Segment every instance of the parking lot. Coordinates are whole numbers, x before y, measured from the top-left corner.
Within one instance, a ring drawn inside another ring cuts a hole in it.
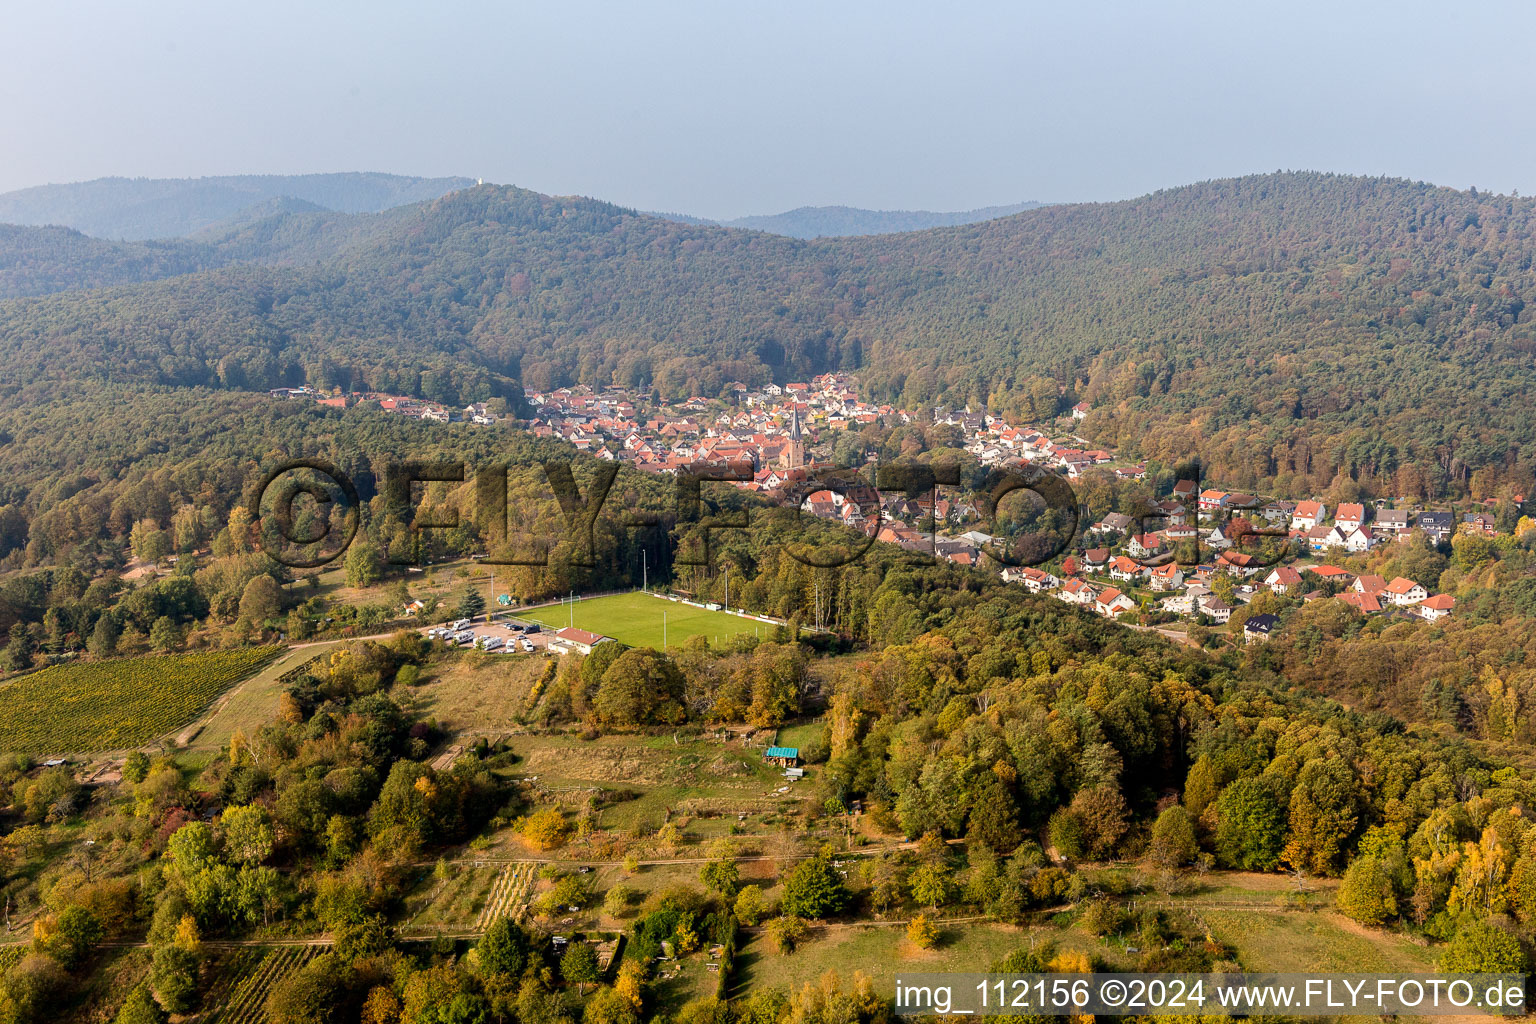
[[[479,649],[491,654],[512,654],[535,653],[548,649],[554,634],[547,628],[508,617],[490,622],[469,623],[465,620],[423,629],[423,634],[458,647]],[[527,632],[528,627],[535,628],[537,632]]]

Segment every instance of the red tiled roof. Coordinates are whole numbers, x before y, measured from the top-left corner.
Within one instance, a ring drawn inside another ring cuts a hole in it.
[[[1374,594],[1364,594],[1351,591],[1339,594],[1338,598],[1355,607],[1362,612],[1381,612],[1381,603]]]

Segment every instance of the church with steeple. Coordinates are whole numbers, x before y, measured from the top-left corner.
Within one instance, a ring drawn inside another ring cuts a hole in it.
[[[780,451],[777,468],[782,471],[804,468],[805,461],[804,444],[797,406],[793,404],[790,428],[787,437],[787,443]]]

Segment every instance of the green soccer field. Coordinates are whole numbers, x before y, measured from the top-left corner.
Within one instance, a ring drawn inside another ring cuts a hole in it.
[[[611,637],[629,646],[663,648],[663,612],[665,616],[665,644],[675,646],[701,634],[712,642],[742,633],[754,634],[769,638],[775,626],[731,614],[711,611],[637,592],[575,601],[573,605],[564,604],[545,607],[522,613],[517,617],[559,629],[570,625]]]

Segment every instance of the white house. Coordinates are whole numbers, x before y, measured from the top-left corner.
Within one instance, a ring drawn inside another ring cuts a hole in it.
[[[1302,582],[1300,574],[1293,568],[1289,566],[1279,566],[1270,572],[1264,579],[1264,584],[1277,594],[1284,595],[1291,586],[1300,584]]]
[[[1334,520],[1336,526],[1344,528],[1358,528],[1365,523],[1365,514],[1364,505],[1357,503],[1341,503],[1338,507]]]
[[[1322,540],[1321,547],[1330,548],[1342,548],[1351,553],[1360,553],[1368,551],[1374,543],[1374,538],[1369,528],[1351,525],[1347,523],[1336,523]]]
[[[1456,602],[1454,597],[1446,594],[1438,594],[1424,600],[1417,607],[1418,612],[1427,621],[1434,621],[1451,616]]]
[[[1033,593],[1039,593],[1046,590],[1050,590],[1060,586],[1061,581],[1054,575],[1034,567],[1026,567],[1021,570],[1023,584]]]
[[[1305,500],[1297,503],[1295,510],[1291,518],[1290,524],[1293,530],[1305,532],[1320,524],[1326,517],[1327,511],[1326,506],[1317,501]]]
[[[1111,578],[1127,582],[1133,581],[1141,577],[1147,570],[1133,559],[1125,556],[1118,556],[1110,562],[1109,574]]]
[[[1219,624],[1224,624],[1228,622],[1232,612],[1232,608],[1215,595],[1211,594],[1200,600],[1198,606],[1199,611]]]
[[[1233,540],[1229,538],[1228,533],[1232,528],[1231,523],[1226,523],[1213,528],[1205,539],[1206,546],[1217,551],[1223,551],[1233,546]]]
[[[1135,609],[1135,603],[1128,597],[1113,587],[1104,590],[1097,598],[1094,605],[1096,612],[1106,617],[1112,617],[1122,612]]]
[[[1386,534],[1394,536],[1400,536],[1407,533],[1411,528],[1413,519],[1412,514],[1405,510],[1388,509],[1378,511],[1373,522],[1372,529],[1377,535]]]
[[[1198,507],[1201,514],[1209,514],[1222,507],[1227,503],[1230,493],[1214,489],[1207,489],[1199,494]]]
[[[1123,533],[1132,525],[1133,521],[1132,517],[1121,513],[1109,513],[1099,522],[1094,524],[1087,529],[1089,533]]]
[[[1390,603],[1404,607],[1418,604],[1426,600],[1429,596],[1425,587],[1410,579],[1403,577],[1396,577],[1387,586],[1383,592]]]
[[[1097,597],[1097,593],[1091,585],[1081,580],[1069,579],[1055,595],[1059,599],[1067,603],[1077,605],[1090,605],[1094,603]]]
[[[1344,546],[1349,553],[1365,553],[1377,542],[1371,527],[1361,526],[1352,531],[1345,539]]]

